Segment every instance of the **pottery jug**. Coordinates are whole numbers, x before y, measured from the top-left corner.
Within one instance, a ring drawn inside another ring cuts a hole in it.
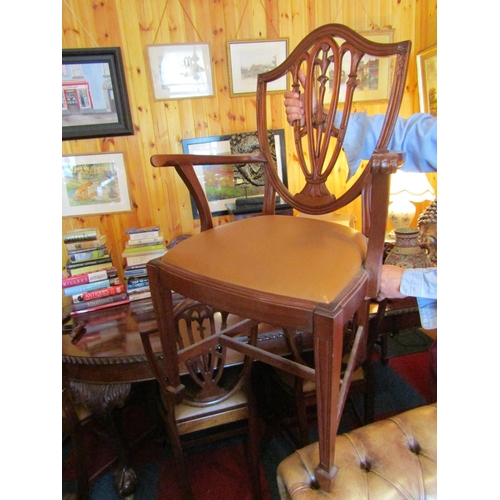
[[[427,246],[419,243],[419,229],[415,228],[399,228],[395,230],[395,243],[385,260],[385,264],[389,264],[404,268],[420,268],[431,267],[427,254],[426,247]]]

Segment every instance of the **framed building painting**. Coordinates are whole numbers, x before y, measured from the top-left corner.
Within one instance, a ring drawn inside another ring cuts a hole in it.
[[[286,59],[288,52],[288,39],[278,39],[276,40],[256,40],[234,41],[228,42],[228,53],[230,84],[230,96],[234,96],[255,94],[257,89],[257,74],[273,70]],[[278,80],[268,84],[268,92],[284,92],[287,88],[287,78],[283,77]]]
[[[133,125],[131,116],[121,52],[120,47],[81,49],[62,49],[62,139],[66,140],[128,135],[133,135]]]

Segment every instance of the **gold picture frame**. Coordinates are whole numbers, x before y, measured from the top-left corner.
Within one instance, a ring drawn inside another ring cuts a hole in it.
[[[423,50],[417,54],[417,71],[420,111],[437,117],[437,45],[434,45]]]
[[[285,60],[288,55],[288,38],[268,40],[247,40],[231,41],[227,42],[227,51],[229,64],[230,96],[233,97],[256,94],[257,88],[257,75],[275,68]],[[286,76],[269,84],[268,88],[268,92],[284,92],[287,88],[287,77]]]

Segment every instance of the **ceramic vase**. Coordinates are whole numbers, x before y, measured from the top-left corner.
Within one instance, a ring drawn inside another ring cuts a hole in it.
[[[419,243],[419,229],[415,228],[399,228],[395,230],[395,243],[385,260],[385,264],[389,264],[404,268],[420,268],[431,267],[425,246]]]

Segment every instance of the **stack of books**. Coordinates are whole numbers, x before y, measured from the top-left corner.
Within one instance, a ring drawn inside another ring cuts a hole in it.
[[[71,315],[79,314],[124,304],[130,302],[124,285],[120,280],[117,269],[113,264],[110,253],[106,246],[106,235],[101,235],[98,228],[88,228],[70,231],[64,234],[63,239],[68,256],[62,279],[63,296],[71,298]]]
[[[129,238],[125,245],[125,249],[122,255],[125,262],[124,275],[126,290],[130,300],[131,301],[147,298],[151,296],[147,271],[146,266],[150,260],[160,257],[166,253],[166,249],[160,227],[156,226],[154,227],[130,228],[125,231]]]

